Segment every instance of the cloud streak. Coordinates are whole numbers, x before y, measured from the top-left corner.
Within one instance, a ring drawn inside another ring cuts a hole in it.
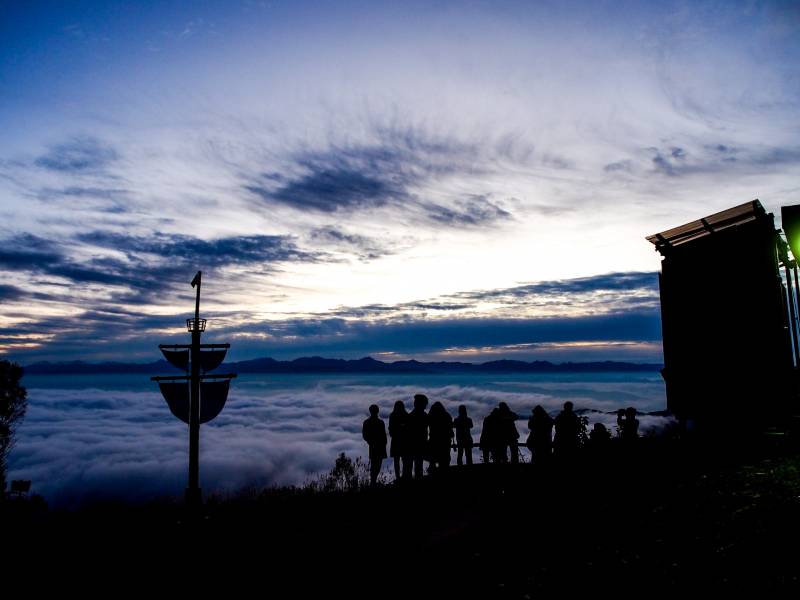
[[[288,175],[271,172],[261,174],[242,187],[268,204],[281,204],[297,210],[313,211],[324,214],[367,212],[389,207],[412,219],[417,219],[441,226],[454,227],[489,226],[512,217],[511,213],[483,194],[450,195],[432,201],[429,196],[431,182],[435,180],[475,174],[486,161],[478,147],[449,138],[438,139],[419,129],[401,130],[379,127],[374,130],[376,140],[370,144],[332,145],[324,150],[305,151],[295,154],[286,168]]]
[[[91,136],[80,136],[50,147],[46,153],[35,159],[36,166],[53,171],[65,173],[76,173],[97,172],[112,164],[119,158],[117,151],[111,146]]]
[[[380,321],[373,323],[340,319],[306,319],[265,324],[260,327],[247,327],[248,333],[264,331],[265,336],[251,343],[269,356],[305,356],[311,354],[331,356],[356,356],[374,353],[393,352],[409,356],[442,351],[452,347],[469,347],[474,348],[555,342],[623,340],[658,343],[660,339],[660,317],[656,311],[606,315],[596,317],[505,319],[480,318],[470,319],[438,318],[434,320]]]
[[[570,279],[539,282],[498,289],[466,291],[430,299],[392,305],[368,305],[360,307],[343,307],[331,312],[337,317],[400,316],[423,312],[428,313],[477,310],[486,311],[482,306],[491,303],[493,313],[511,317],[524,315],[526,311],[536,310],[539,316],[570,316],[638,310],[655,310],[659,305],[658,273],[648,272],[625,272]]]
[[[581,360],[614,359],[657,363],[660,359],[660,322],[656,274],[633,272],[522,285],[509,288],[464,292],[442,297],[396,304],[346,307],[302,317],[265,319],[257,314],[239,311],[205,313],[213,324],[214,335],[234,344],[237,359],[261,357],[292,358],[311,355],[358,358],[365,355],[437,356],[464,355],[470,361],[479,360],[480,350],[488,357],[547,358],[547,353],[560,357],[571,349]],[[79,353],[84,358],[145,361],[153,359],[154,338],[178,339],[178,317],[107,301],[85,308],[74,317],[42,317],[0,327],[0,333],[11,346],[33,340],[40,345],[43,332],[47,334],[47,346],[21,349],[24,362]],[[118,242],[120,248],[151,249],[150,244],[137,239]],[[160,294],[163,285],[139,283],[139,294]],[[21,300],[26,292],[15,287],[5,291],[10,299]],[[250,255],[246,244],[243,260],[259,260],[260,254]],[[124,352],[112,344],[114,339],[125,339]],[[175,329],[172,337],[163,332]],[[103,237],[105,243],[117,240]],[[127,302],[136,306],[136,298]]]
[[[140,297],[139,301],[151,301],[153,293],[166,291],[174,281],[182,279],[195,270],[211,270],[246,266],[265,273],[287,262],[315,262],[322,254],[300,251],[289,236],[241,236],[211,240],[204,240],[183,235],[156,234],[148,236],[136,236],[106,231],[95,231],[78,235],[75,241],[100,253],[91,258],[82,260],[72,257],[79,249],[73,244],[57,243],[29,234],[19,235],[0,241],[0,269],[62,280],[74,285],[87,284],[100,284],[123,289],[116,296],[128,294],[127,301],[132,301],[130,294],[148,294]]]

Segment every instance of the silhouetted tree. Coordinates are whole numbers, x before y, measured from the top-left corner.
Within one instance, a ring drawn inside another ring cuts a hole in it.
[[[20,382],[23,375],[23,370],[18,364],[5,360],[0,360],[0,483],[4,493],[6,487],[7,458],[14,444],[16,428],[24,417],[27,406],[27,392]],[[3,493],[0,497],[5,497]]]
[[[587,416],[583,415],[578,417],[578,436],[580,445],[584,446],[588,443],[589,439],[589,433],[588,429],[589,419]]]

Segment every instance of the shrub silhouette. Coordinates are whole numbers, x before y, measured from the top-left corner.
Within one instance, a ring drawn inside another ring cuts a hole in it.
[[[360,457],[352,459],[342,452],[338,455],[332,468],[329,472],[308,483],[305,487],[312,491],[335,492],[352,492],[370,487],[369,462]],[[386,483],[386,474],[382,471],[377,479],[379,483]]]
[[[328,474],[326,478],[325,485],[326,490],[331,491],[343,491],[356,490],[359,486],[358,475],[356,471],[356,466],[353,460],[348,457],[343,453],[340,453],[335,462],[334,466]]]
[[[582,447],[586,446],[589,440],[588,431],[589,418],[584,415],[578,416],[578,431],[579,445]]]

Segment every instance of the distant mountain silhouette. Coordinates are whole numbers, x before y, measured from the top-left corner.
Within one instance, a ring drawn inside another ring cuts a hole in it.
[[[399,374],[478,373],[538,373],[601,372],[647,372],[660,370],[663,365],[648,363],[643,364],[611,361],[554,363],[547,361],[528,362],[513,360],[500,360],[481,363],[451,362],[424,362],[409,360],[387,363],[368,357],[352,360],[315,357],[304,357],[289,361],[280,361],[267,357],[224,364],[219,370],[229,369],[240,374],[249,373],[376,373]],[[48,362],[38,362],[25,367],[26,374],[34,375],[57,374],[100,374],[139,373],[152,375],[159,373],[174,373],[175,369],[163,360],[150,363],[127,363],[115,362],[93,363],[78,361],[52,363]]]

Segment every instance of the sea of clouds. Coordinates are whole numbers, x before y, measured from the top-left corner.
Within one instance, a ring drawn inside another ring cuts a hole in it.
[[[484,376],[245,376],[234,381],[227,406],[217,419],[201,427],[201,484],[205,494],[235,492],[243,487],[298,484],[330,469],[339,452],[352,457],[366,456],[366,446],[360,435],[368,404],[377,403],[385,420],[396,400],[403,400],[410,409],[414,393],[426,393],[431,403],[440,399],[454,416],[458,405],[464,403],[475,424],[473,436],[477,442],[483,417],[502,400],[521,416],[517,424],[522,440],[527,436],[527,418],[535,404],[540,404],[554,416],[568,399],[593,422],[603,422],[614,432],[616,408],[633,406],[643,413],[665,409],[664,387],[658,374],[604,374]],[[171,415],[155,384],[139,376],[102,377],[28,377],[29,407],[11,455],[9,479],[32,479],[32,491],[44,496],[52,506],[70,508],[87,501],[117,499],[141,501],[164,497],[181,498],[186,484],[188,457],[188,427]],[[672,424],[670,417],[640,414],[640,432],[646,436]]]

